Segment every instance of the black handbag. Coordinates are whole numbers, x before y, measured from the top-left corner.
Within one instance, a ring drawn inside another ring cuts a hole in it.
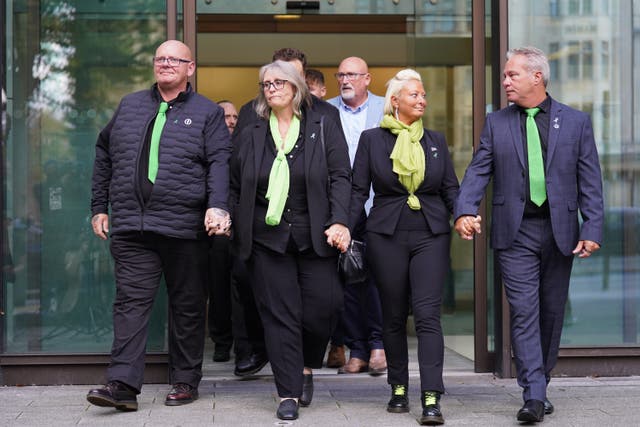
[[[340,253],[338,261],[338,271],[344,283],[350,285],[364,282],[368,276],[368,272],[365,260],[365,251],[366,245],[363,241],[352,240],[348,248],[344,253]]]

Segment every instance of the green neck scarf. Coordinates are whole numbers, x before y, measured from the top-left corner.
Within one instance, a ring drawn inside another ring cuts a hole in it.
[[[409,126],[396,119],[392,115],[388,114],[383,117],[380,126],[382,128],[389,129],[392,134],[397,135],[397,139],[390,157],[392,159],[393,171],[398,174],[400,183],[408,190],[409,194],[407,203],[412,210],[420,210],[420,204],[419,200],[414,193],[423,181],[425,174],[425,158],[424,151],[420,142],[424,132],[423,124],[421,119],[414,122]]]
[[[284,140],[283,141],[279,131],[278,121],[274,113],[271,111],[269,122],[271,134],[274,141],[277,153],[270,172],[267,192],[266,197],[269,202],[265,220],[268,225],[275,226],[280,223],[281,218],[288,195],[290,181],[290,175],[289,168],[286,156],[293,148],[298,138],[300,127],[300,121],[298,117],[294,115]]]

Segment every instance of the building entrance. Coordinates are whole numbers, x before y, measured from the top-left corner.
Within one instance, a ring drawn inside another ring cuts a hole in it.
[[[283,47],[295,47],[305,52],[310,67],[324,73],[328,99],[338,95],[338,84],[333,76],[341,59],[357,55],[367,61],[372,78],[370,91],[384,97],[386,82],[401,68],[412,67],[422,74],[428,103],[424,118],[425,127],[445,133],[459,180],[472,155],[472,87],[471,10],[469,5],[462,7],[456,2],[428,2],[417,8],[410,2],[386,2],[381,6],[373,6],[371,2],[346,1],[334,2],[318,2],[318,9],[298,9],[285,7],[294,2],[265,2],[256,9],[253,1],[251,15],[247,15],[241,0],[198,5],[196,22],[197,60],[198,64],[197,87],[199,92],[215,100],[227,99],[235,103],[237,108],[257,95],[258,68],[270,61],[274,51]],[[452,234],[449,278],[444,288],[442,321],[445,335],[445,343],[448,348],[470,359],[474,360],[473,245]],[[425,278],[425,286],[436,285]]]

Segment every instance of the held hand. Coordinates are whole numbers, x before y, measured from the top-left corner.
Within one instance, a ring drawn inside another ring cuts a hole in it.
[[[208,208],[205,214],[204,223],[206,232],[209,236],[214,235],[229,235],[231,227],[232,222],[229,213],[222,209],[216,208]]]
[[[585,258],[591,256],[592,253],[599,250],[600,246],[598,243],[588,240],[580,240],[577,245],[573,251],[573,254],[577,254],[579,258]]]
[[[454,228],[458,233],[462,239],[467,240],[472,240],[475,234],[481,234],[481,223],[482,219],[480,215],[475,216],[469,215],[465,215],[458,218],[454,224]]]
[[[109,216],[106,214],[97,214],[92,217],[91,221],[92,227],[94,234],[103,240],[107,240],[109,231]]]
[[[339,223],[335,223],[330,226],[326,231],[325,229],[325,234],[327,237],[327,243],[331,246],[335,247],[341,251],[341,252],[345,252],[349,246],[351,239],[349,229],[345,226]]]

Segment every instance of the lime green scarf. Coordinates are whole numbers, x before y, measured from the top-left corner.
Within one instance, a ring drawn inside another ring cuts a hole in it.
[[[424,132],[423,124],[421,119],[414,122],[409,126],[396,119],[392,115],[388,114],[383,117],[380,126],[382,128],[389,129],[392,134],[397,135],[396,143],[390,156],[393,164],[393,171],[398,174],[400,183],[408,190],[409,194],[407,203],[412,210],[420,210],[420,204],[419,200],[414,193],[423,181],[425,174],[425,158],[424,151],[420,142]]]
[[[279,131],[278,121],[274,113],[271,111],[269,122],[271,134],[274,141],[277,153],[270,172],[267,192],[266,197],[269,202],[265,220],[266,224],[273,226],[279,225],[288,195],[290,181],[290,175],[289,168],[286,156],[293,148],[298,138],[300,127],[300,121],[298,117],[294,115],[288,130],[284,142]]]

